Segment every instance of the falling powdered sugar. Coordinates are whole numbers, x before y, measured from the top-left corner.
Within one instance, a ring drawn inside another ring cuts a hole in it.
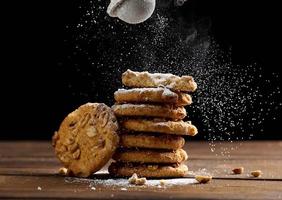
[[[72,81],[68,89],[82,101],[102,101],[108,104],[113,104],[113,94],[121,85],[120,78],[122,73],[129,68],[135,71],[148,71],[152,73],[171,73],[177,75],[192,75],[199,87],[193,95],[194,103],[187,108],[189,117],[198,128],[200,133],[198,138],[209,140],[211,151],[220,156],[229,157],[231,152],[237,149],[239,143],[229,148],[221,147],[220,141],[230,141],[245,140],[260,137],[260,132],[264,134],[265,120],[280,120],[282,104],[279,98],[281,89],[278,84],[280,79],[279,74],[265,74],[259,63],[237,65],[232,62],[232,50],[222,50],[213,37],[209,35],[211,24],[209,18],[196,19],[189,23],[166,8],[156,10],[156,14],[142,24],[131,26],[108,17],[105,11],[107,2],[100,0],[87,2],[81,9],[82,16],[78,26],[69,26],[68,30],[73,33],[73,37],[68,40],[71,52],[69,63],[63,66],[68,70],[79,84]],[[83,58],[84,63],[77,63],[78,58]]]

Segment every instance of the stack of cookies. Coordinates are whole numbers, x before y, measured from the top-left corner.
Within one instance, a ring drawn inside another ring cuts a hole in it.
[[[166,74],[142,72],[135,72],[128,70],[122,74],[122,83],[129,89],[119,89],[114,95],[116,103],[112,108],[119,121],[121,134],[119,147],[113,156],[114,161],[109,168],[109,173],[115,176],[123,176],[127,177],[132,176],[135,172],[138,176],[145,177],[182,177],[188,172],[188,168],[184,163],[188,157],[186,151],[182,149],[185,143],[183,136],[188,135],[193,136],[197,134],[197,128],[189,122],[183,121],[187,114],[184,106],[192,104],[192,97],[186,92],[193,92],[198,87],[191,76],[183,76],[181,77],[170,74]]]

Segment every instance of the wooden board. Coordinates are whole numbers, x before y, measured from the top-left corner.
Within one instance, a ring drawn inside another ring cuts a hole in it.
[[[0,142],[0,199],[5,198],[11,199],[16,198],[50,199],[57,198],[80,199],[191,199],[282,199],[282,141],[262,141],[235,143],[215,143],[215,149],[206,142],[188,142],[185,147],[189,156],[188,164],[190,173],[184,180],[191,183],[182,185],[176,184],[162,187],[158,186],[126,186],[119,184],[104,184],[104,180],[113,179],[106,174],[106,168],[102,169],[102,173],[95,176],[90,179],[77,179],[67,178],[56,175],[58,169],[60,164],[55,157],[50,142],[12,142]],[[214,177],[211,183],[207,184],[198,184],[194,183],[193,174],[210,174]],[[231,170],[237,166],[242,166],[246,169],[244,175],[232,175]],[[253,178],[249,176],[249,172],[258,168],[263,171],[263,176],[259,178]]]

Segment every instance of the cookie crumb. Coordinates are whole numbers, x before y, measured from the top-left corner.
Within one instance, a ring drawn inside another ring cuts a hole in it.
[[[129,183],[131,184],[135,184],[135,183],[138,178],[137,174],[135,172],[128,180]]]
[[[167,182],[163,179],[161,179],[160,182],[160,186],[164,186],[166,183]]]
[[[43,189],[39,186],[38,185],[37,190],[41,190],[40,191]]]
[[[251,174],[253,177],[260,177],[262,175],[262,171],[260,170],[254,170],[256,171],[252,171]]]
[[[119,190],[126,191],[127,191],[127,188],[122,188]]]
[[[235,168],[232,170],[234,174],[242,174],[244,172],[244,168],[242,167],[238,167],[240,168]]]
[[[92,190],[96,190],[96,188],[92,186],[90,189]]]
[[[195,179],[200,183],[204,183],[203,184],[210,182],[212,178],[212,176],[207,176],[198,175],[194,177],[196,178]]]
[[[141,185],[145,185],[147,181],[147,179],[145,178],[138,178],[137,174],[135,172],[128,180],[128,181],[130,184]]]
[[[158,166],[156,165],[149,165],[147,166],[148,170],[153,171],[157,170],[158,168]]]
[[[63,167],[61,167],[60,169],[59,167],[58,173],[59,175],[68,176],[69,174],[69,170],[67,168]]]
[[[147,181],[147,179],[145,178],[138,178],[135,183],[135,185],[145,185]]]

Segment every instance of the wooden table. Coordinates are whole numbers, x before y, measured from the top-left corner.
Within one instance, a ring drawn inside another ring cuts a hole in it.
[[[189,155],[188,165],[191,172],[185,180],[194,182],[193,174],[211,174],[213,178],[212,182],[205,184],[198,184],[194,183],[181,185],[149,186],[119,186],[119,184],[101,184],[101,182],[113,179],[103,172],[96,175],[91,179],[82,179],[66,178],[56,174],[60,165],[54,155],[50,142],[27,141],[25,142],[0,142],[0,199],[15,199],[19,198],[44,199],[133,199],[222,199],[282,199],[282,141],[266,141],[215,143],[215,149],[206,142],[187,142],[186,149]],[[243,166],[245,169],[245,173],[241,175],[234,175],[230,172],[233,168]],[[259,178],[253,178],[249,175],[251,170],[262,169],[263,175]],[[125,179],[123,182],[127,183]]]

